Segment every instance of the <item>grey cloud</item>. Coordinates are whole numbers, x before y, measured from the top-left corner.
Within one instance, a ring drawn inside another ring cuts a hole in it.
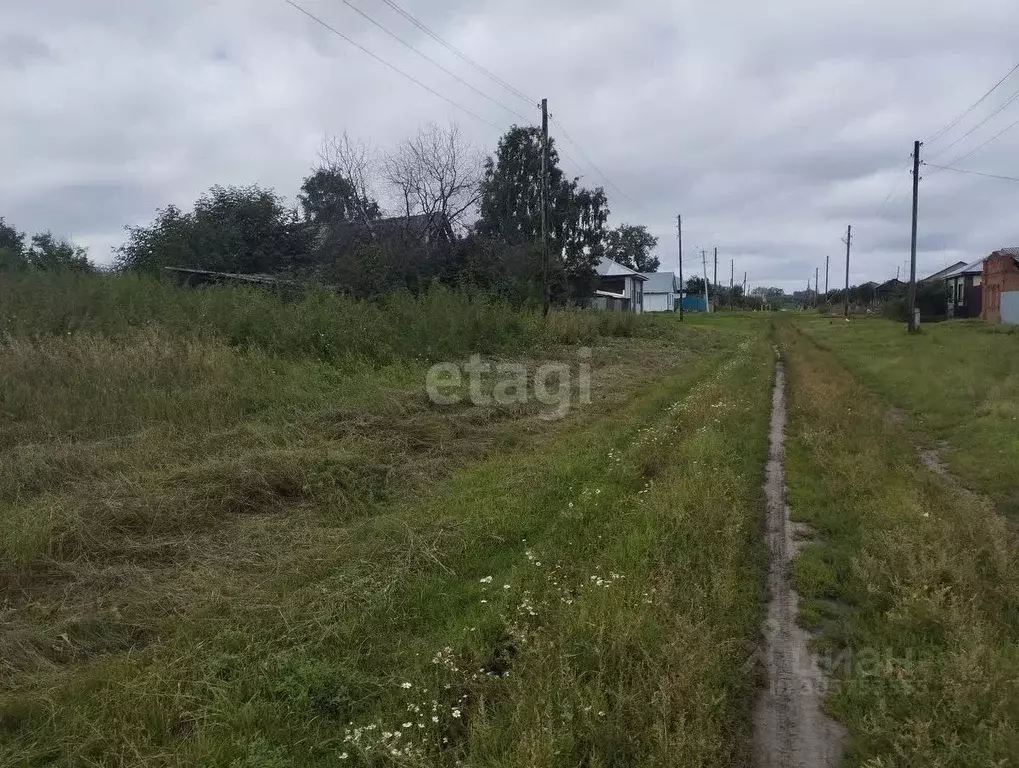
[[[683,212],[688,261],[695,246],[718,247],[755,286],[768,283],[798,290],[826,254],[840,260],[846,223],[856,229],[852,280],[892,277],[909,247],[908,158],[912,139],[930,136],[1014,64],[1019,12],[1013,0],[974,0],[968,3],[872,0],[703,3],[521,0],[515,3],[400,0],[409,11],[533,99],[548,97],[553,114],[627,196],[617,194],[552,124],[567,173],[581,175],[586,185],[606,185],[615,222],[647,223],[659,237],[663,264],[676,265],[675,214]],[[428,120],[457,120],[474,143],[491,152],[500,132],[466,116],[335,37],[279,0],[155,3],[40,1],[0,8],[0,83],[8,110],[0,126],[0,213],[20,226],[74,234],[103,252],[120,239],[121,226],[148,221],[157,206],[190,203],[213,183],[262,183],[293,196],[324,134],[346,130],[386,147]],[[920,271],[1019,241],[1011,211],[1017,188],[1007,182],[925,171],[921,201]],[[520,119],[477,96],[380,32],[336,0],[298,0],[338,29],[442,93],[501,127]],[[536,109],[479,75],[380,2],[351,1],[500,102],[537,120]],[[1011,159],[1019,145],[1019,128],[965,163],[971,169],[1019,175]],[[1018,104],[956,149],[968,149],[1019,116]],[[1019,87],[1018,80],[999,93],[1002,100]]]

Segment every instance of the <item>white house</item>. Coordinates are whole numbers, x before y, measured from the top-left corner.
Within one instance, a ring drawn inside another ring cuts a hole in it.
[[[644,298],[643,304],[645,312],[658,312],[675,311],[681,296],[681,290],[678,278],[675,273],[671,272],[641,273],[647,280],[643,286]]]
[[[597,266],[598,286],[591,304],[593,308],[635,312],[639,314],[644,311],[643,288],[647,278],[636,271],[602,256]]]

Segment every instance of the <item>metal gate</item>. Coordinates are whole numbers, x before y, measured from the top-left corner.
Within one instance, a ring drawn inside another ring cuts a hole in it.
[[[1012,291],[1010,292],[1005,292],[1001,294],[1001,322],[1004,324],[1019,324],[1019,291]]]

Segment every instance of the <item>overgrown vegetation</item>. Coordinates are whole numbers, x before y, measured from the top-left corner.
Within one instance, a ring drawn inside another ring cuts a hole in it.
[[[480,292],[456,291],[437,286],[418,296],[403,292],[372,303],[313,289],[285,298],[259,288],[216,287],[188,290],[160,280],[131,274],[94,276],[25,274],[0,276],[0,333],[18,337],[88,333],[119,336],[138,328],[157,326],[178,338],[219,339],[239,348],[255,348],[272,355],[312,359],[345,365],[379,365],[454,359],[469,354],[518,353],[544,344],[592,342],[600,336],[626,336],[656,333],[661,321],[649,317],[641,322],[631,313],[554,312],[546,322],[539,311],[520,310]],[[7,376],[18,377],[18,371],[6,371]]]
[[[888,405],[851,377],[834,358],[787,325],[782,340],[790,362],[792,403],[787,472],[793,518],[809,522],[820,539],[800,553],[795,568],[797,588],[805,599],[802,619],[820,632],[819,645],[836,682],[828,701],[832,712],[851,729],[849,764],[869,767],[911,765],[963,766],[1012,765],[1019,759],[1019,656],[1019,571],[1017,531],[985,500],[960,488],[950,478],[924,468],[901,422],[889,413]],[[903,338],[894,347],[884,324],[853,325],[839,343],[844,352],[855,347],[848,334],[872,340],[865,356],[877,366],[904,370],[919,359],[905,349],[928,341]],[[938,410],[940,388],[928,378],[924,399]],[[985,360],[979,377],[994,367]],[[940,356],[939,368],[952,358]],[[863,341],[853,354],[863,354]]]

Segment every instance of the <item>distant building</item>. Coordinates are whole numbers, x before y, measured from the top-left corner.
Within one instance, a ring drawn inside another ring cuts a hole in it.
[[[982,258],[954,270],[943,276],[948,300],[947,314],[949,318],[967,318],[980,317],[982,313],[982,280],[984,259]]]
[[[966,265],[966,261],[959,261],[954,264],[943,269],[933,274],[919,280],[920,283],[931,282],[944,279],[949,274]]]
[[[681,293],[680,285],[678,278],[674,272],[641,273],[646,279],[643,289],[644,307],[644,312],[667,312],[676,311],[678,307],[677,302]]]
[[[984,260],[982,277],[983,293],[983,305],[982,318],[995,324],[1019,324],[1019,248],[1013,247],[997,250]]]
[[[603,256],[596,268],[598,284],[591,302],[592,308],[620,311],[628,311],[640,314],[644,311],[643,302],[643,287],[647,280],[646,276]]]

